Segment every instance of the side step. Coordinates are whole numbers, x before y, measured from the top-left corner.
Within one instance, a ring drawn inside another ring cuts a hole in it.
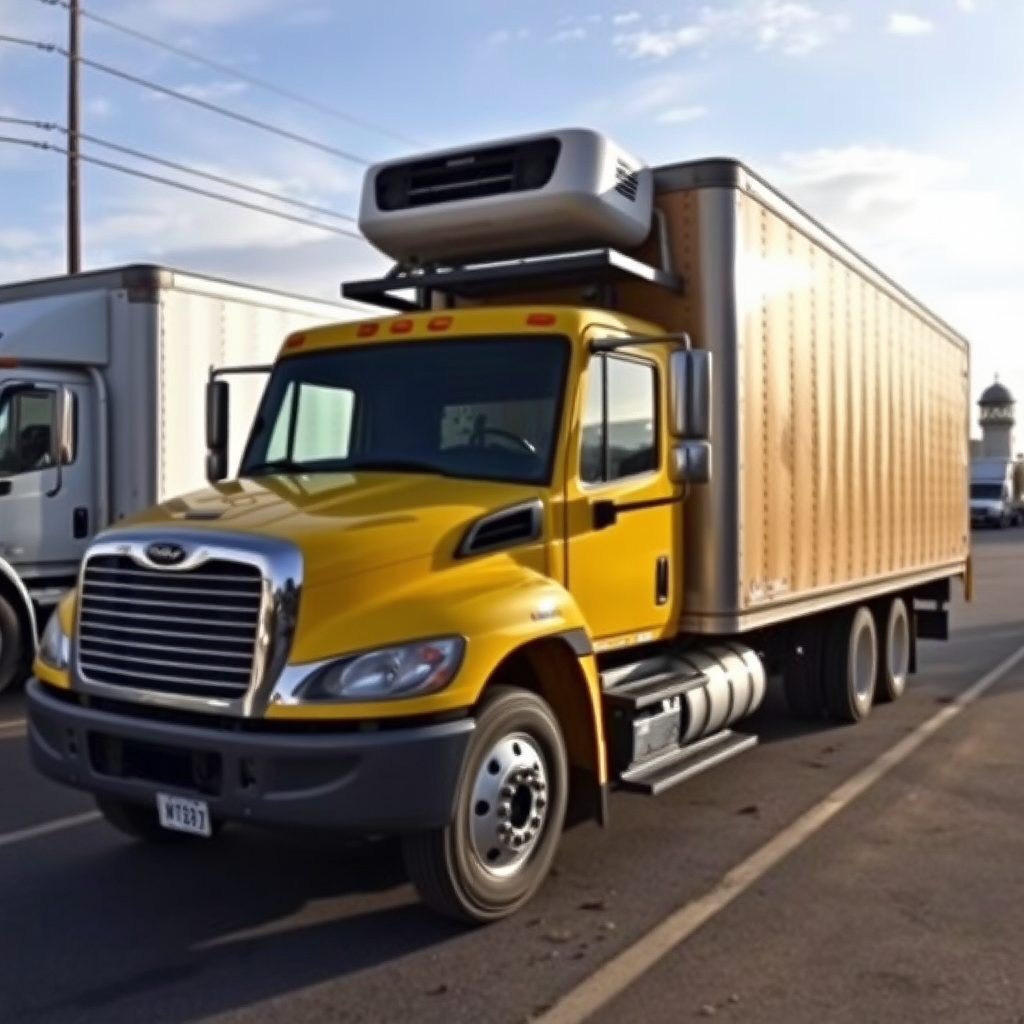
[[[739,734],[727,729],[685,747],[676,747],[643,763],[632,766],[620,774],[619,778],[622,788],[651,796],[655,796],[757,745],[758,736]]]
[[[603,705],[609,710],[637,712],[652,708],[674,697],[680,697],[690,690],[705,686],[708,681],[705,673],[691,669],[677,670],[665,671],[619,684],[603,693]]]

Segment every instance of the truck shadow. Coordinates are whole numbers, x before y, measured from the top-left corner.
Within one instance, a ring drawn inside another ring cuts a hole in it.
[[[188,1024],[385,964],[467,934],[421,909],[408,890],[397,844],[383,841],[361,844],[307,838],[303,841],[241,829],[226,831],[216,846],[198,845],[169,851],[130,846],[74,858],[30,878],[4,901],[5,931],[12,946],[18,935],[18,949],[3,953],[12,978],[29,976],[52,955],[54,935],[64,951],[58,975],[20,991],[5,984],[0,992],[0,1019],[50,1022],[145,1019],[148,1024]]]

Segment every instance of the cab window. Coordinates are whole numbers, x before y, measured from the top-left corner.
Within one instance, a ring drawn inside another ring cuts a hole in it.
[[[346,458],[350,451],[355,403],[354,393],[350,388],[304,382],[289,383],[284,397],[281,414],[275,423],[268,447],[268,459],[287,459],[304,463],[333,458]]]
[[[588,370],[582,422],[582,435],[580,459],[580,480],[586,484],[608,483],[648,473],[656,469],[658,461],[657,429],[658,387],[657,367],[646,361],[609,354],[600,354],[592,358]]]
[[[31,387],[10,387],[0,395],[0,478],[46,469],[52,465],[50,450],[52,425],[55,412],[56,394],[50,389]],[[72,417],[71,462],[75,456],[75,441],[76,411],[72,394]]]

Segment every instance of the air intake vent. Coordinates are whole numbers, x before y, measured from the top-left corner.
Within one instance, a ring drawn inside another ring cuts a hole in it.
[[[489,514],[476,521],[467,532],[459,546],[455,556],[462,558],[507,548],[539,539],[542,533],[542,505],[539,500],[508,508]]]
[[[493,146],[469,152],[416,161],[387,168],[377,177],[375,188],[377,205],[383,211],[392,212],[457,201],[526,192],[542,188],[552,179],[561,147],[559,139],[549,138],[516,145]]]
[[[616,182],[615,191],[627,198],[632,202],[636,201],[639,188],[639,180],[637,172],[629,167],[625,162],[620,159],[616,163]]]

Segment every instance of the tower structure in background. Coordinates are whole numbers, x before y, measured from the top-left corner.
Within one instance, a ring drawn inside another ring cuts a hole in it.
[[[994,382],[983,392],[978,401],[979,411],[979,423],[982,433],[980,456],[987,457],[1013,458],[1016,447],[1015,430],[1015,400],[1013,394],[997,377]]]

